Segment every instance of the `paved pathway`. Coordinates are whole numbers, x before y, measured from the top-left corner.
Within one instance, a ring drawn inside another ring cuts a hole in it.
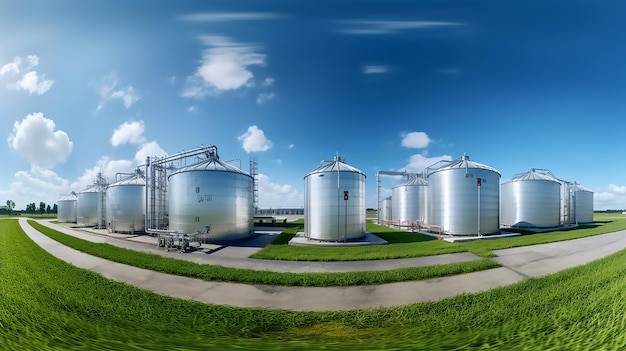
[[[317,310],[346,310],[396,306],[418,302],[433,301],[463,293],[473,293],[517,282],[527,277],[537,277],[588,262],[609,255],[626,247],[626,231],[550,244],[495,251],[498,256],[495,260],[501,263],[504,267],[489,270],[448,277],[417,281],[368,286],[336,287],[285,287],[217,282],[210,282],[160,273],[113,262],[85,254],[62,245],[35,230],[23,218],[19,222],[27,235],[48,252],[73,265],[95,271],[108,278],[126,283],[161,294],[208,303],[221,304],[242,307],[258,307],[304,311]],[[361,262],[367,266],[370,262]]]

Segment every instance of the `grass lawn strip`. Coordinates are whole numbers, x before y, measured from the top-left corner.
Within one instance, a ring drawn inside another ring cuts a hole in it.
[[[65,234],[40,224],[30,219],[29,224],[42,233],[62,244],[88,254],[116,262],[165,273],[202,279],[209,281],[223,281],[255,284],[310,287],[370,285],[404,281],[421,280],[467,273],[499,267],[498,263],[488,259],[484,259],[462,262],[420,267],[411,267],[382,271],[337,272],[325,273],[291,273],[251,270],[212,265],[200,264],[127,249],[108,244],[94,243]]]
[[[575,239],[614,232],[626,229],[626,216],[611,214],[595,214],[595,223],[587,227],[583,226],[573,229],[565,229],[542,233],[530,234],[526,233],[522,236],[491,240],[480,240],[462,243],[451,243],[420,234],[403,231],[393,228],[377,225],[367,220],[367,230],[372,233],[388,241],[389,245],[352,247],[313,247],[289,246],[288,242],[298,231],[302,231],[302,227],[294,227],[288,228],[274,241],[250,257],[260,259],[306,261],[337,261],[391,259],[415,257],[464,252],[471,252],[483,257],[495,257],[491,251],[516,247],[527,246]]]
[[[106,279],[95,273],[74,267],[50,255],[27,238],[16,221],[0,221],[0,323],[0,349],[13,350],[236,350],[409,350],[623,350],[626,342],[626,250],[588,264],[547,276],[476,294],[468,294],[431,303],[419,303],[401,307],[342,312],[296,312],[234,308],[196,303],[158,295]]]

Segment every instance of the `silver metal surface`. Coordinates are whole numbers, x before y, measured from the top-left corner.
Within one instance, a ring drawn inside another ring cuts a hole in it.
[[[77,195],[73,193],[71,194],[61,195],[57,202],[57,213],[59,222],[68,222],[77,223]]]
[[[541,228],[556,227],[560,225],[561,191],[561,183],[555,178],[547,174],[539,173],[533,168],[529,172],[515,176],[512,179],[502,183],[501,188],[501,226]]]
[[[584,223],[589,223],[593,222],[593,213],[594,209],[593,204],[593,197],[594,195],[592,191],[579,185],[575,182],[572,187],[572,193],[574,206],[571,208],[572,212],[572,222],[577,224]]]
[[[137,174],[109,185],[106,192],[106,214],[107,228],[114,232],[127,233],[131,233],[145,230],[145,178],[141,175]]]
[[[82,191],[77,194],[77,224],[81,226],[94,226],[98,225],[99,217],[99,211],[100,193],[97,186],[93,186]]]
[[[169,176],[168,192],[169,196],[169,230],[187,233],[204,232],[208,225],[208,233],[198,234],[195,238],[204,242],[240,239],[253,235],[254,215],[253,180],[250,175],[231,165],[222,162],[215,157],[181,169]]]
[[[427,219],[428,191],[428,182],[424,179],[420,177],[411,177],[408,181],[396,186],[392,190],[392,220],[401,224],[406,221],[425,223]]]
[[[340,158],[336,157],[334,161],[324,164],[308,173],[304,178],[305,188],[305,235],[310,239],[325,241],[346,241],[359,239],[365,235],[365,218],[366,214],[365,201],[365,174],[353,167],[348,165]],[[347,201],[345,196],[347,191]]]
[[[392,220],[393,213],[392,210],[392,197],[390,196],[381,201],[381,203],[379,207],[381,211],[379,218],[380,218],[380,221],[388,221]]]
[[[441,162],[427,168],[427,179],[429,184],[428,197],[427,224],[439,226],[444,234],[457,235],[474,235],[493,234],[499,232],[500,228],[499,219],[500,173],[495,169],[470,160],[466,155],[456,160]]]

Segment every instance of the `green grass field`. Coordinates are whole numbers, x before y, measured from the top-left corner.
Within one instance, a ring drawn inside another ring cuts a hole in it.
[[[108,280],[97,274],[71,266],[46,253],[29,239],[14,220],[2,220],[0,226],[0,349],[9,350],[381,350],[621,350],[626,347],[626,250],[583,266],[478,294],[464,295],[432,303],[420,303],[401,307],[343,312],[312,312],[302,313],[261,309],[245,309],[202,304],[158,295]]]
[[[626,229],[626,215],[616,214],[595,214],[595,225],[573,230],[562,230],[543,233],[528,234],[517,237],[493,240],[484,240],[461,243],[451,243],[438,240],[432,237],[420,234],[412,233],[374,224],[368,220],[366,230],[388,241],[389,245],[379,246],[341,247],[313,247],[289,246],[288,242],[298,231],[302,231],[302,227],[293,226],[284,231],[278,239],[250,257],[263,259],[318,261],[334,261],[388,259],[425,256],[461,252],[471,252],[484,257],[493,257],[492,251],[507,248],[540,244],[573,239],[607,233]]]
[[[421,267],[412,267],[383,271],[368,271],[337,273],[284,273],[233,268],[213,265],[201,264],[135,251],[106,244],[89,242],[57,231],[29,219],[29,224],[41,232],[65,245],[86,253],[113,261],[161,272],[213,281],[225,281],[256,284],[293,286],[336,286],[367,285],[426,279],[466,273],[498,267],[497,263],[488,259]]]

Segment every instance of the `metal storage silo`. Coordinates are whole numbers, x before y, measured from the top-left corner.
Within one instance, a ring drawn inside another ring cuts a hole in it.
[[[93,185],[81,191],[77,194],[77,224],[81,226],[96,226],[101,218],[100,212],[101,210],[100,206],[101,194],[100,188],[96,185]]]
[[[145,177],[140,173],[136,173],[123,179],[115,179],[118,180],[108,186],[106,192],[106,212],[107,228],[114,232],[127,233],[131,233],[145,231]]]
[[[503,226],[541,228],[558,227],[560,223],[561,195],[561,183],[551,172],[546,170],[532,168],[528,172],[515,175],[509,180],[501,184],[501,223]]]
[[[58,216],[58,222],[68,222],[77,223],[77,194],[73,192],[69,194],[60,195],[57,206]]]
[[[427,168],[426,172],[429,185],[428,196],[428,224],[440,226],[443,234],[458,235],[473,235],[494,234],[499,232],[499,206],[500,174],[496,169],[470,160],[466,155],[453,161],[441,161]]]
[[[427,219],[427,203],[428,181],[419,176],[412,176],[405,182],[392,188],[392,217],[393,221],[401,225],[405,222],[416,222],[425,223]]]
[[[570,209],[572,213],[570,217],[573,224],[585,223],[589,223],[593,222],[593,193],[591,190],[581,186],[575,182],[571,186],[570,193],[572,197],[571,203],[574,205]]]
[[[304,177],[305,189],[305,236],[311,239],[323,241],[346,241],[359,239],[365,235],[365,218],[366,214],[365,201],[365,174],[359,170],[345,163],[338,155],[333,161],[322,161],[321,165],[310,172]]]
[[[380,217],[379,217],[383,224],[385,222],[383,221],[388,221],[392,220],[392,198],[391,196],[382,200],[380,206],[381,212]]]
[[[220,161],[216,151],[207,152],[206,159],[194,164],[177,170],[168,177],[169,211],[169,230],[186,233],[205,232],[208,228],[208,233],[197,234],[196,238],[203,242],[240,239],[253,235],[254,216],[253,177],[236,167]]]

